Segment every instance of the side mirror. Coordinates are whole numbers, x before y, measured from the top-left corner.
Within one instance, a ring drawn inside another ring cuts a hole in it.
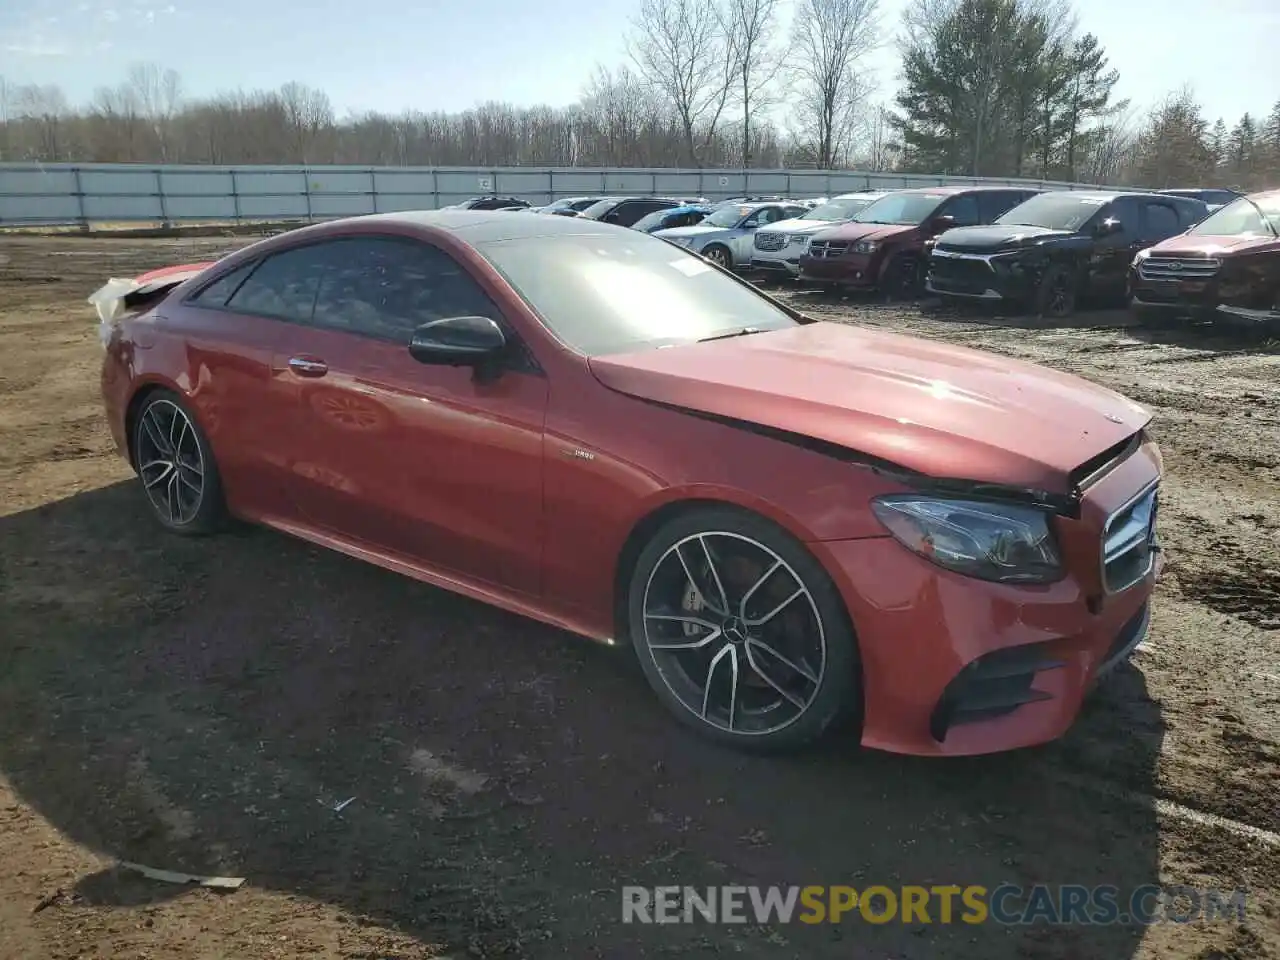
[[[751,217],[741,223],[739,227],[746,229],[755,229],[761,225],[757,217]]]
[[[956,218],[951,215],[941,215],[931,219],[930,224],[930,231],[935,234],[943,232],[956,226]]]
[[[506,339],[499,326],[490,318],[478,316],[461,316],[444,318],[423,324],[413,332],[409,346],[410,355],[423,364],[449,366],[478,366],[494,358],[506,345]]]
[[[1097,236],[1102,237],[1118,234],[1123,231],[1123,225],[1117,218],[1108,218],[1099,223],[1095,231]]]

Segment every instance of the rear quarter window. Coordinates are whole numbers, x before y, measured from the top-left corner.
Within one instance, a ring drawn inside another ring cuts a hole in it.
[[[218,308],[226,306],[227,302],[258,264],[256,260],[236,268],[202,287],[185,301],[196,306]]]

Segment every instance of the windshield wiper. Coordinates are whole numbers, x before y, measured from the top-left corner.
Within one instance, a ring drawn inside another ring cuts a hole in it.
[[[733,338],[763,332],[763,328],[752,326],[747,326],[724,333],[710,336],[698,339],[696,342],[705,342]]]

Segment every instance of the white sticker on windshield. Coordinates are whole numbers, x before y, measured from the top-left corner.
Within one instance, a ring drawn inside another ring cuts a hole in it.
[[[670,265],[675,269],[687,276],[692,277],[712,269],[711,265],[695,257],[680,257],[682,258],[670,261]]]

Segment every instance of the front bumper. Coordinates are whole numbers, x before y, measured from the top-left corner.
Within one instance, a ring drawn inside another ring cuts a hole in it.
[[[1024,302],[1030,294],[1031,284],[1018,263],[1010,258],[948,252],[935,250],[931,253],[925,283],[926,292],[937,295],[998,302],[1005,301]]]
[[[794,278],[800,275],[799,259],[799,254],[789,259],[784,258],[778,259],[763,256],[758,252],[753,254],[750,264],[751,270],[772,275],[786,276]]]
[[[1069,575],[1054,584],[1031,586],[990,583],[961,576],[933,565],[889,537],[813,544],[843,593],[859,640],[864,698],[862,741],[865,746],[900,753],[937,756],[992,753],[1045,743],[1063,735],[1074,722],[1085,696],[1101,675],[1127,657],[1147,633],[1153,587],[1163,556],[1154,549],[1149,570],[1130,586],[1110,595],[1103,589],[1098,547],[1106,519],[1159,475],[1158,455],[1150,444],[1119,465],[1085,497],[1081,518],[1056,523]]]
[[[879,277],[879,263],[874,254],[847,254],[842,256],[830,258],[802,256],[799,261],[799,279],[828,283],[834,282],[845,286],[857,288],[873,288],[877,285]]]

